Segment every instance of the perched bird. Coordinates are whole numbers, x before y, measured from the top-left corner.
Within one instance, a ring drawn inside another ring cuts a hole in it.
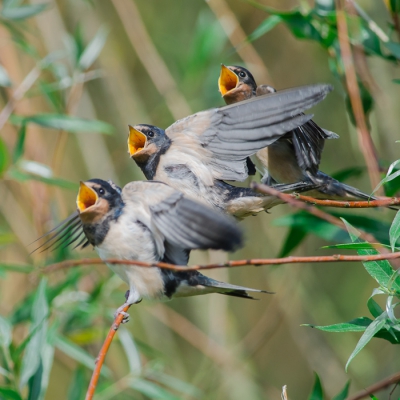
[[[258,152],[257,156],[269,172],[261,180],[269,184],[273,182],[282,184],[287,183],[293,183],[309,179],[319,187],[310,194],[317,198],[330,198],[334,197],[349,198],[373,199],[374,198],[351,186],[343,184],[319,170],[319,166],[324,145],[326,139],[339,138],[335,133],[320,128],[315,122],[310,119],[303,125],[289,131],[278,140]],[[246,68],[239,66],[222,66],[218,82],[219,90],[226,104],[233,104],[262,95],[276,93],[275,89],[268,85],[257,85],[253,76]]]
[[[195,249],[219,249],[230,251],[242,246],[242,234],[234,220],[225,215],[188,198],[178,191],[161,182],[139,181],[128,183],[122,190],[113,183],[98,179],[81,182],[77,200],[77,212],[63,222],[50,238],[51,246],[68,234],[69,229],[74,226],[83,230],[85,242],[92,245],[102,259],[136,260],[150,263],[165,262],[183,266],[187,264],[190,250]],[[145,268],[131,265],[115,264],[107,264],[128,285],[130,290],[125,303],[117,313],[127,305],[139,302],[142,298],[166,300],[175,297],[191,296],[212,293],[218,293],[245,298],[252,298],[247,292],[268,292],[229,284],[209,278],[196,271],[175,271],[157,268]],[[78,241],[80,232],[68,239],[67,245]]]
[[[295,88],[231,105],[199,112],[176,122],[165,130],[151,125],[142,124],[129,127],[128,150],[130,155],[141,169],[147,179],[162,181],[192,198],[239,218],[268,209],[282,202],[274,197],[255,193],[251,189],[232,186],[224,181],[244,181],[248,176],[247,158],[263,148],[273,143],[288,131],[307,122],[313,115],[299,114],[322,100],[333,88],[329,85],[312,85],[304,87]],[[308,179],[306,183],[298,182],[291,184],[277,185],[277,189],[285,192],[308,190],[317,186]]]

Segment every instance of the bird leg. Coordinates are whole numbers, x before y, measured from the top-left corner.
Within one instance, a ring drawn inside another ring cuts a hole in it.
[[[123,311],[126,306],[139,303],[143,300],[142,299],[137,297],[137,293],[133,290],[127,290],[125,294],[125,298],[126,300],[124,304],[118,308],[114,314],[114,318],[115,318],[120,314],[124,315],[123,316],[122,324],[129,322],[129,317],[130,319],[129,313]],[[131,295],[132,292],[132,297]]]

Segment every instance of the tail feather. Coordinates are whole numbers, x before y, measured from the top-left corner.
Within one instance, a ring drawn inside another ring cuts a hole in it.
[[[250,296],[248,292],[263,293],[269,294],[273,294],[273,292],[245,287],[234,285],[227,283],[215,280],[204,276],[205,280],[202,285],[210,288],[214,288],[216,293],[243,298],[252,299],[257,299],[251,296]]]

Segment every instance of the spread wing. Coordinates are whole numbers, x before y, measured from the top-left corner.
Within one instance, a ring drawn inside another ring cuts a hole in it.
[[[229,252],[239,247],[242,242],[242,233],[233,219],[206,206],[186,198],[182,193],[161,182],[153,181],[130,182],[123,190],[123,199],[127,205],[131,202],[136,205],[135,218],[140,218],[141,222],[147,225],[152,233],[157,246],[157,241],[162,238],[164,250],[164,259],[174,263],[182,265],[187,263],[189,250],[196,249],[221,249]],[[139,208],[143,211],[138,212]]]
[[[286,133],[304,124],[311,119],[313,115],[305,115],[301,113],[323,99],[333,88],[329,85],[311,85],[269,94],[220,108],[216,108],[198,113],[176,122],[166,130],[166,134],[171,138],[172,142],[171,148],[179,146],[184,151],[188,151],[198,157],[212,169],[216,177],[226,180],[243,180],[247,178],[248,174],[246,159],[261,149],[268,146]]]
[[[81,246],[83,248],[89,245],[89,243],[84,234],[80,217],[78,211],[76,211],[69,216],[54,228],[33,242],[34,243],[43,238],[47,239],[43,243],[31,252],[31,254],[39,249],[43,252],[49,249],[53,251],[59,248],[65,248],[72,244],[77,242],[74,248]]]

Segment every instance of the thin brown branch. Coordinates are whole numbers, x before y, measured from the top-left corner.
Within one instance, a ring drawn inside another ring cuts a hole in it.
[[[182,93],[179,90],[176,83],[164,61],[158,52],[151,39],[141,18],[134,0],[113,0],[113,4],[122,22],[124,28],[133,47],[139,58],[160,94],[164,97],[167,105],[174,118],[178,119],[191,114],[192,112]]]
[[[398,372],[374,384],[354,395],[349,397],[347,400],[358,400],[366,398],[370,398],[370,395],[375,394],[375,393],[388,387],[393,384],[399,383],[400,381],[400,372]]]
[[[113,339],[118,329],[121,324],[124,317],[123,313],[119,313],[114,320],[113,324],[112,324],[105,340],[101,348],[98,356],[96,360],[96,364],[91,379],[86,395],[85,400],[92,400],[94,395],[102,367],[107,353]],[[126,305],[123,310],[126,313],[131,305]]]
[[[177,271],[182,271],[205,270],[231,267],[254,266],[291,264],[298,263],[315,263],[338,262],[360,262],[386,260],[392,260],[400,258],[400,252],[365,256],[347,255],[338,254],[329,256],[304,256],[294,257],[292,256],[280,258],[260,259],[254,259],[234,260],[223,263],[208,264],[204,265],[183,266],[161,262],[155,263],[151,263],[134,260],[109,259],[103,260],[98,258],[74,260],[68,260],[50,265],[43,268],[42,272],[46,274],[65,269],[82,265],[116,264],[131,265],[147,268],[157,267],[159,268]]]
[[[359,143],[361,149],[367,166],[372,187],[375,188],[378,184],[380,180],[379,167],[375,149],[367,125],[364,112],[353,59],[351,47],[349,40],[347,22],[343,4],[343,0],[336,0],[338,34],[341,53],[343,63],[345,72],[345,76],[347,88],[356,123]]]
[[[232,45],[234,46],[238,54],[246,63],[251,69],[253,74],[259,78],[262,83],[274,84],[262,59],[251,43],[246,43],[247,36],[240,24],[234,13],[230,8],[228,2],[225,0],[208,0],[207,3],[210,8],[217,18]]]
[[[332,200],[318,199],[308,196],[297,194],[291,194],[291,196],[297,199],[311,204],[316,205],[327,207],[342,208],[369,208],[384,207],[396,205],[400,205],[400,198],[381,198],[377,200],[365,201],[340,201]]]
[[[5,107],[4,107],[0,113],[0,131],[4,126],[14,109],[18,101],[22,99],[24,95],[33,85],[40,75],[41,69],[36,65],[26,76],[21,83],[15,90]]]
[[[323,211],[309,204],[303,202],[294,198],[292,194],[286,194],[282,193],[275,189],[266,185],[260,184],[253,182],[252,184],[252,188],[257,191],[263,193],[275,196],[292,206],[299,209],[303,210],[340,228],[347,232],[347,228],[343,221],[338,218]],[[368,242],[378,242],[373,235],[360,230],[360,238]],[[387,252],[386,248],[382,248],[382,252]]]

